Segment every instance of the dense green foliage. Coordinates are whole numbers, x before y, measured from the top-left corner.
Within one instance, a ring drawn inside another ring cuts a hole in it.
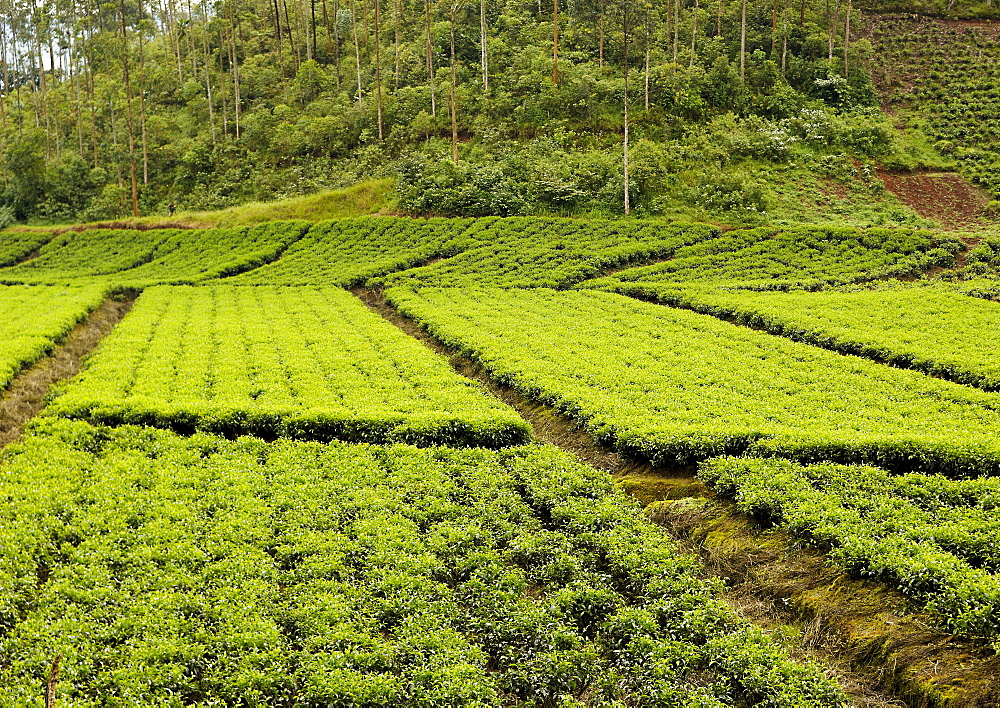
[[[362,3],[357,6],[290,0],[282,5],[261,0],[202,2],[59,3],[1,0],[0,35],[7,49],[0,58],[0,208],[20,219],[101,220],[138,212],[165,215],[168,202],[192,209],[212,209],[252,200],[268,200],[356,183],[361,178],[398,176],[403,207],[422,213],[465,215],[536,213],[621,213],[625,182],[622,162],[626,96],[633,168],[629,183],[634,208],[656,214],[716,214],[739,220],[782,205],[769,178],[776,167],[796,170],[794,180],[824,182],[836,173],[858,170],[859,202],[880,202],[880,219],[914,218],[882,200],[872,163],[894,150],[894,128],[877,112],[875,94],[864,67],[871,45],[858,37],[864,18],[859,8],[810,0],[797,6],[748,3],[743,34],[740,3],[577,3],[543,4],[523,1]]]
[[[386,292],[390,301],[437,337],[474,357],[495,377],[581,421],[594,435],[624,451],[661,463],[685,463],[715,455],[746,450],[792,457],[865,462],[958,475],[1000,473],[1000,448],[994,434],[1000,422],[1000,397],[953,384],[725,323],[710,316],[639,302],[617,295],[591,291],[435,289],[396,288]]]
[[[477,223],[467,219],[439,219],[419,220],[390,217],[371,217],[328,221],[313,226],[307,235],[288,249],[278,260],[239,276],[227,279],[227,284],[274,285],[335,285],[349,287],[395,270],[411,268],[435,257],[448,256],[469,244],[469,231],[483,228],[483,222]]]
[[[668,258],[685,246],[708,239],[718,234],[717,228],[704,224],[681,224],[658,221],[625,221],[550,219],[523,217],[477,221],[477,228],[469,233],[473,240],[462,252],[433,264],[370,280],[368,285],[384,287],[399,285],[540,287],[564,288],[599,273],[604,269],[653,258]]]
[[[955,157],[962,172],[988,189],[997,198],[1000,194],[1000,71],[1000,31],[992,24],[954,24],[911,16],[877,18],[872,22],[871,36],[885,100],[905,114],[912,113],[942,152]]]
[[[0,268],[13,265],[28,257],[49,241],[52,237],[51,232],[33,231],[0,231]]]
[[[920,287],[886,287],[870,290],[841,292],[829,290],[818,292],[752,292],[715,289],[689,290],[672,303],[836,351],[867,357],[993,391],[1000,390],[1000,339],[1000,304],[966,296],[943,283]]]
[[[100,305],[106,295],[105,288],[98,286],[75,287],[15,286],[0,286],[0,393],[7,387],[18,372],[51,351],[57,341],[63,337],[81,320]]]
[[[615,490],[609,477],[550,447],[530,446],[498,452],[256,440],[229,441],[201,434],[186,438],[142,428],[107,429],[49,418],[38,422],[29,438],[3,456],[5,504],[0,509],[3,643],[0,647],[0,705],[40,706],[53,654],[61,654],[60,703],[97,706],[112,697],[124,705],[379,706],[624,706],[834,708],[849,703],[814,667],[795,663],[715,597],[718,585],[698,577],[698,567]]]
[[[933,475],[910,474],[897,476],[873,467],[848,467],[828,464],[803,466],[784,460],[718,458],[701,464],[698,475],[723,495],[733,498],[741,510],[780,525],[810,543],[827,549],[831,558],[855,573],[885,581],[905,593],[925,601],[927,609],[943,616],[947,627],[956,632],[995,639],[1000,629],[1000,524],[996,513],[1000,500],[1000,481],[996,478],[956,481]]]
[[[695,283],[755,290],[783,290],[860,282],[879,278],[918,275],[933,265],[954,266],[954,253],[962,247],[957,239],[910,229],[867,229],[816,227],[764,228],[731,231],[714,238],[679,249],[666,261],[619,271],[608,277],[592,280],[580,286],[655,297],[677,290],[676,284]]]
[[[968,277],[986,274],[997,275],[1000,271],[1000,236],[988,235],[979,239],[975,246],[970,249],[967,258],[967,264],[962,274]]]
[[[58,414],[109,423],[133,423],[175,428],[302,438],[499,446],[522,442],[530,435],[529,427],[515,412],[453,372],[443,360],[372,313],[346,291],[331,288],[215,287],[159,286],[145,291],[126,320],[107,338],[86,369],[48,409]]]
[[[301,237],[309,227],[307,221],[269,222],[259,226],[222,229],[116,230],[95,229],[67,233],[57,237],[41,249],[38,258],[10,268],[0,269],[0,283],[54,283],[96,279],[112,283],[120,287],[141,287],[161,283],[194,283],[238,273],[255,268],[278,257],[284,249]]]

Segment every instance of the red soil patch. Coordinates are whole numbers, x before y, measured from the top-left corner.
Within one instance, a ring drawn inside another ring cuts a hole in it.
[[[959,174],[953,173],[902,173],[890,172],[879,169],[878,176],[887,188],[904,204],[910,207],[921,216],[938,221],[946,228],[978,224],[989,199],[985,193]]]

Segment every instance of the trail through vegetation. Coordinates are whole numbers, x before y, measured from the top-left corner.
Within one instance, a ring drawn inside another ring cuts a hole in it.
[[[108,299],[76,326],[53,352],[39,360],[16,376],[0,397],[0,447],[7,445],[19,438],[26,424],[42,410],[53,387],[75,376],[81,368],[84,361],[131,309],[137,293],[122,293]]]

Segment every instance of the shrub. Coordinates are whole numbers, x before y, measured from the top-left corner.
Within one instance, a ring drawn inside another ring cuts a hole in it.
[[[507,216],[522,213],[525,207],[525,201],[520,186],[500,169],[489,165],[474,165],[443,159],[436,162],[409,161],[400,167],[397,188],[400,208],[413,213],[476,217],[496,215]]]

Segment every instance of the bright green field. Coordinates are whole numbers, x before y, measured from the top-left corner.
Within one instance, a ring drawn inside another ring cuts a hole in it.
[[[105,298],[121,290],[139,294],[133,309],[87,359],[80,374],[55,389],[21,441],[0,452],[0,707],[44,706],[44,686],[58,654],[60,706],[120,705],[375,706],[759,706],[796,708],[850,705],[827,670],[803,660],[729,607],[695,555],[686,554],[615,487],[612,476],[539,441],[519,413],[448,364],[454,352],[478,361],[494,380],[556,410],[618,452],[660,465],[701,463],[701,478],[740,509],[827,551],[839,567],[903,591],[941,628],[992,643],[1000,626],[994,515],[1000,471],[1000,394],[995,392],[997,304],[986,299],[991,265],[978,255],[946,282],[920,280],[930,268],[954,269],[960,245],[954,238],[919,230],[781,227],[723,232],[712,224],[527,218],[418,220],[363,216],[314,224],[280,222],[213,229],[69,232],[37,247],[38,256],[1,269],[0,318],[0,354],[10,361],[4,386]],[[435,350],[406,333],[414,321],[439,341]],[[25,244],[1,237],[0,246],[23,260]],[[395,306],[373,311],[356,294]]]

